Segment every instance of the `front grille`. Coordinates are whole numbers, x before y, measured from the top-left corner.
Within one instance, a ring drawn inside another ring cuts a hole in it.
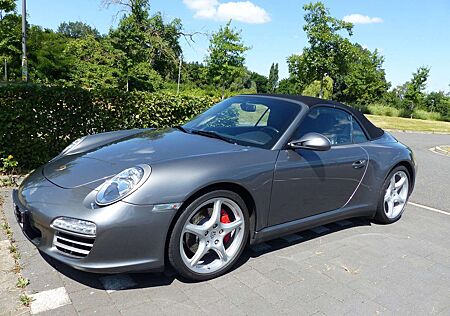
[[[90,252],[93,246],[96,237],[82,236],[84,237],[77,236],[59,231],[56,231],[54,241],[54,245],[58,251],[62,252],[71,256],[79,258],[83,258],[87,256]]]

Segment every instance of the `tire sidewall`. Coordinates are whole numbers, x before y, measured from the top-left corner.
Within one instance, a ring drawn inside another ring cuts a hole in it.
[[[384,182],[380,192],[376,218],[378,222],[386,224],[392,223],[398,221],[402,216],[407,204],[410,195],[411,183],[411,177],[406,167],[402,166],[397,166],[389,173]],[[409,184],[407,199],[403,208],[399,214],[394,218],[390,218],[385,214],[384,207],[384,196],[389,185],[391,179],[394,174],[399,171],[404,171],[408,178],[408,186]]]
[[[184,208],[175,225],[172,231],[168,248],[169,261],[175,270],[184,277],[194,281],[202,281],[215,278],[225,273],[232,268],[242,253],[247,243],[249,231],[249,219],[248,210],[244,201],[239,195],[231,191],[223,190],[217,190],[205,194],[196,199]],[[199,206],[210,199],[222,197],[233,200],[241,208],[244,219],[244,236],[242,242],[236,255],[229,264],[217,271],[210,273],[201,274],[193,271],[186,267],[182,259],[180,251],[180,239],[182,234],[182,230],[185,223],[196,209]]]

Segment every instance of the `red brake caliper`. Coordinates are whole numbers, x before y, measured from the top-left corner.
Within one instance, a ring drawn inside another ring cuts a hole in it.
[[[226,211],[222,209],[221,212],[221,223],[229,223],[231,222],[229,218],[229,216]],[[224,238],[223,240],[225,244],[228,242],[231,237],[231,233],[228,233]]]

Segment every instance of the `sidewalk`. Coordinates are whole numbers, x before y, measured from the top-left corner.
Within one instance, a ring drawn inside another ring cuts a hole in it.
[[[3,228],[3,208],[2,194],[0,197],[0,221],[2,225],[0,232],[0,315],[25,315],[29,313],[27,308],[22,305],[20,301],[20,296],[22,293],[21,289],[17,288],[16,284],[19,276],[15,272],[15,262],[9,249],[11,244]]]

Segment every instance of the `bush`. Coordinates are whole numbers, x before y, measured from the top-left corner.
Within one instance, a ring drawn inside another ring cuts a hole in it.
[[[429,112],[424,110],[416,109],[418,110],[414,110],[412,114],[412,118],[420,119],[425,120],[433,120],[437,121],[439,120],[443,120],[443,119],[440,113],[433,112]]]
[[[72,141],[84,135],[114,130],[148,127],[154,127],[158,128],[180,124],[184,122],[219,101],[218,98],[203,96],[193,96],[185,94],[177,95],[169,93],[125,92],[116,90],[96,91],[89,91],[78,88],[48,87],[37,85],[14,84],[16,85],[0,85],[0,150],[14,156],[21,163],[21,167],[25,169],[32,169],[46,162],[56,155]]]
[[[387,116],[397,117],[401,115],[402,114],[400,110],[393,107],[388,106],[380,104],[371,104],[367,106],[366,110],[369,114]]]

